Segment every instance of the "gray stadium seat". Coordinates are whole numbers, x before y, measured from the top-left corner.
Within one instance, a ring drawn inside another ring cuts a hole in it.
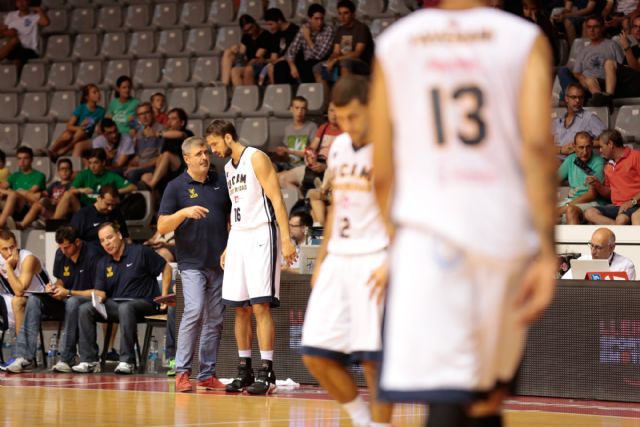
[[[219,60],[218,57],[198,57],[195,61],[191,78],[191,82],[206,86],[213,84],[218,79],[220,70]]]
[[[95,13],[95,9],[87,7],[85,8],[75,8],[71,14],[70,25],[69,29],[74,32],[87,32],[95,29],[96,20]]]
[[[387,9],[387,13],[392,14],[399,17],[404,16],[412,12],[407,6],[404,0],[389,0]]]
[[[14,155],[18,144],[19,136],[19,125],[15,123],[2,123],[0,126],[0,148],[4,151],[6,155]]]
[[[213,0],[208,16],[208,23],[219,25],[227,25],[233,23],[235,15],[234,10],[233,0]]]
[[[152,31],[134,31],[131,36],[128,53],[134,57],[149,56],[154,52],[155,47],[154,32]]]
[[[65,5],[65,0],[42,0],[42,1],[41,5],[48,10],[54,8],[64,7]]]
[[[119,76],[124,75],[131,75],[131,65],[129,59],[118,59],[108,61],[106,66],[104,80],[104,85],[114,86]]]
[[[292,96],[292,90],[290,85],[286,84],[276,84],[272,85],[268,85],[265,90],[262,104],[259,110],[255,112],[245,114],[248,116],[258,116],[283,115],[290,116],[289,108]]]
[[[333,18],[337,18],[337,6],[338,0],[325,0],[324,4],[326,11],[326,15],[325,19],[329,18],[328,21]]]
[[[133,83],[136,85],[150,85],[158,83],[160,76],[161,67],[159,58],[147,58],[145,59],[141,59],[136,62],[133,75]]]
[[[118,4],[114,4],[116,5],[103,6],[100,10],[98,15],[97,26],[99,30],[106,31],[112,31],[121,29],[123,21],[123,7]]]
[[[178,6],[176,1],[171,3],[159,3],[155,5],[152,21],[153,25],[159,28],[165,28],[175,26],[177,22],[178,18]]]
[[[240,43],[241,35],[241,29],[236,25],[231,26],[226,26],[218,28],[215,47],[214,51],[221,52],[228,48],[232,46]]]
[[[49,138],[49,125],[46,123],[28,123],[23,126],[21,145],[25,145],[30,147],[35,150],[40,150],[44,149],[48,146]]]
[[[45,230],[30,229],[22,231],[22,247],[28,248],[45,266],[46,264],[46,245]]]
[[[311,0],[298,0],[297,2],[295,15],[296,19],[301,21],[305,21],[308,19],[307,14],[308,7],[313,3],[317,3],[321,4],[322,2],[321,1]]]
[[[372,21],[370,26],[370,30],[374,39],[378,36],[396,20],[393,18],[377,18]]]
[[[156,87],[158,88],[148,88],[136,91],[135,96],[142,102],[146,101],[150,101],[151,96],[156,93],[161,93],[165,95],[166,96],[165,90],[160,87]]]
[[[188,82],[190,70],[190,59],[181,57],[179,58],[167,58],[162,73],[162,83],[168,85],[179,86]]]
[[[53,140],[57,139],[66,129],[67,123],[62,122],[58,122],[54,124],[53,128],[53,132],[51,133],[52,139]]]
[[[294,188],[282,188],[281,191],[284,204],[286,209],[289,214],[294,205],[298,202],[300,195],[298,190]]]
[[[42,35],[51,34],[56,34],[65,32],[67,29],[69,24],[69,20],[68,11],[63,8],[58,9],[51,9],[46,12],[50,20],[50,25],[42,29]]]
[[[30,121],[42,121],[47,115],[47,94],[44,92],[28,92],[24,94],[20,113],[20,117],[27,119]]]
[[[101,50],[100,52],[103,57],[108,58],[116,58],[121,57],[126,55],[127,47],[127,37],[126,33],[122,32],[112,32],[104,34],[103,39]]]
[[[93,4],[96,5],[107,6],[111,6],[117,4],[121,3],[120,2],[119,0],[93,0]]]
[[[6,158],[5,167],[12,173],[18,171],[17,158],[12,156]]]
[[[103,74],[102,71],[102,63],[99,61],[82,61],[78,67],[77,73],[75,81],[75,86],[80,87],[85,85],[91,83],[98,85],[102,83]]]
[[[243,14],[247,14],[253,17],[258,21],[262,19],[264,12],[263,5],[261,0],[240,0],[238,11],[238,16],[242,16]]]
[[[46,81],[46,64],[43,63],[33,62],[25,64],[22,70],[19,83],[19,86],[23,89],[32,91],[40,89],[45,85]]]
[[[86,33],[84,34],[78,34],[75,39],[72,52],[72,57],[78,59],[83,60],[95,57],[99,51],[99,35],[96,33]]]
[[[361,18],[363,17],[367,18],[371,18],[381,16],[385,8],[385,4],[383,0],[359,0],[357,4],[356,12],[357,16]]]
[[[226,88],[222,87],[204,87],[199,89],[198,94],[198,108],[196,112],[196,116],[213,117],[222,113],[226,110],[227,104],[227,95]]]
[[[33,159],[32,166],[34,169],[39,171],[45,174],[46,180],[47,182],[51,179],[52,175],[52,167],[50,159],[47,157],[34,157]],[[40,149],[46,148],[45,146]]]
[[[604,124],[607,129],[609,126],[610,120],[608,107],[605,106],[601,107],[585,107],[584,110],[592,112],[597,115]]]
[[[206,6],[204,0],[197,0],[193,1],[188,1],[184,3],[181,12],[179,22],[183,25],[191,27],[201,25],[204,23],[206,16]]]
[[[17,72],[17,68],[15,64],[0,64],[0,90],[13,90],[16,86],[18,81],[17,78],[18,74]]]
[[[255,147],[264,147],[269,140],[269,126],[267,118],[248,118],[242,121],[239,133],[239,141],[245,145]]]
[[[640,97],[631,97],[627,98],[614,98],[613,103],[614,107],[619,107],[625,105],[640,105]]]
[[[72,86],[74,81],[73,70],[73,63],[69,62],[54,62],[51,66],[49,71],[48,80],[48,87],[53,88],[68,88]]]
[[[224,115],[227,116],[241,116],[247,113],[255,112],[259,105],[259,87],[254,85],[252,86],[235,86],[229,109]]]
[[[86,7],[91,5],[91,0],[67,0],[68,5],[78,8],[79,7]]]
[[[183,53],[184,43],[184,35],[182,29],[167,29],[160,31],[159,39],[158,42],[157,53],[176,56]]]
[[[554,107],[553,109],[552,107],[552,111],[551,116],[553,121],[554,120],[558,118],[563,116],[566,112],[567,111],[565,107]]]
[[[71,91],[55,91],[51,97],[49,112],[49,117],[61,122],[67,122],[71,116],[71,115],[77,104],[76,99],[75,92]]]
[[[284,16],[288,19],[293,17],[294,8],[294,4],[293,0],[269,0],[268,5],[269,8],[277,8],[281,10]],[[305,17],[306,19],[306,14]]]
[[[213,32],[211,27],[197,27],[189,30],[185,47],[185,51],[189,53],[195,54],[200,56],[210,54],[213,50]]]
[[[327,104],[327,97],[324,91],[323,85],[319,83],[303,83],[298,88],[296,95],[305,97],[308,102],[308,112],[311,114],[324,114]]]
[[[0,121],[5,122],[16,119],[18,115],[19,109],[19,94],[15,92],[11,93],[4,93],[0,95],[0,99],[2,104],[2,108],[0,108]]]
[[[139,29],[143,28],[148,27],[151,15],[150,6],[146,4],[131,4],[127,9],[125,20],[125,27],[132,29]]]
[[[615,129],[619,130],[626,142],[640,142],[640,105],[628,105],[626,106],[622,106],[618,111],[615,123]]]
[[[47,39],[47,43],[45,55],[46,58],[55,60],[60,59],[65,59],[69,57],[71,50],[71,45],[70,36],[67,34],[60,35],[52,35]]]
[[[198,119],[190,119],[188,122],[187,127],[192,133],[193,131],[194,136],[198,136],[202,137],[204,134],[204,125],[202,120]]]
[[[196,92],[195,88],[189,87],[184,87],[180,88],[175,88],[169,91],[167,98],[167,104],[169,108],[182,108],[188,115],[194,112],[196,108]]]

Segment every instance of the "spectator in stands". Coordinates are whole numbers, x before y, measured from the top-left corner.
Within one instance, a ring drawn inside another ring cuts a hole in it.
[[[188,118],[186,112],[180,108],[174,108],[168,112],[168,116],[167,129],[163,131],[160,136],[164,139],[161,154],[156,163],[154,172],[152,176],[144,175],[141,180],[152,189],[156,189],[159,185],[164,184],[179,175],[185,168],[181,150],[182,143],[186,138],[194,136],[192,132],[187,128]]]
[[[120,133],[130,135],[132,130],[135,130],[135,110],[140,100],[132,96],[133,83],[130,76],[122,75],[116,81],[115,95],[107,107],[106,117],[113,119],[117,126]]]
[[[136,190],[136,186],[132,184],[116,173],[106,170],[106,154],[104,149],[98,148],[91,151],[89,155],[89,167],[79,172],[74,179],[70,188],[63,196],[57,206],[53,219],[63,219],[68,215],[77,212],[83,206],[88,206],[94,203],[102,186],[109,184],[115,185],[120,195],[127,194]]]
[[[323,81],[319,73],[315,76],[313,70],[314,66],[327,59],[332,51],[335,34],[334,26],[325,23],[326,9],[319,3],[311,3],[307,11],[308,22],[302,26],[291,43],[285,54],[285,60],[274,65],[274,83],[294,83],[299,82],[303,83],[318,82]]]
[[[599,136],[601,155],[608,161],[604,169],[605,179],[603,184],[594,176],[587,177],[587,183],[593,186],[601,197],[611,200],[612,204],[588,208],[585,212],[586,219],[593,224],[604,225],[623,225],[631,223],[635,225],[640,224],[640,214],[635,215],[639,208],[638,203],[640,199],[640,152],[624,146],[623,138],[618,130],[606,130]]]
[[[163,133],[163,126],[159,123],[155,122],[152,105],[148,102],[143,102],[137,106],[136,112],[138,120],[142,126],[142,130],[136,134],[135,141],[135,156],[128,162],[128,166],[125,171],[124,175],[130,182],[135,184],[140,181],[142,176],[147,175],[149,180],[152,176],[159,158],[162,146],[164,141],[162,137]]]
[[[330,102],[327,115],[328,121],[320,126],[317,130],[314,139],[304,151],[304,164],[278,174],[281,188],[292,188],[300,190],[301,195],[306,195],[308,190],[314,187],[314,180],[317,178],[322,180],[326,166],[326,161],[330,146],[336,136],[342,133],[336,121],[335,108]]]
[[[547,38],[552,48],[554,55],[554,63],[558,62],[560,56],[559,47],[559,37],[551,22],[549,15],[542,6],[540,0],[522,0],[522,16],[534,23],[541,29]]]
[[[286,126],[284,131],[283,144],[275,148],[275,152],[278,157],[277,165],[279,170],[288,170],[298,166],[304,166],[304,160],[305,150],[312,140],[317,130],[317,125],[306,118],[308,102],[303,96],[295,96],[291,102],[290,109],[293,118],[292,123]]]
[[[277,64],[281,63],[286,64],[286,59],[285,54],[299,31],[300,27],[298,25],[288,22],[285,18],[281,10],[276,8],[270,8],[266,10],[264,17],[266,27],[271,34],[272,43],[269,52],[269,59],[267,65],[262,69],[257,84],[262,85],[266,83],[270,84],[274,84],[274,71]]]
[[[600,135],[606,126],[595,113],[583,110],[585,94],[583,87],[579,84],[574,82],[568,85],[565,92],[565,100],[567,111],[564,116],[561,116],[554,119],[553,125],[554,138],[558,155],[562,158],[574,152],[575,150],[574,142],[575,136],[578,132],[587,132],[594,136]]]
[[[623,30],[620,35],[619,42],[624,52],[626,65],[632,69],[640,72],[640,45],[637,44],[640,40],[640,15],[633,18],[628,32]]]
[[[145,316],[157,313],[157,307],[153,300],[160,292],[157,281],[157,276],[162,273],[162,287],[169,288],[172,272],[171,266],[151,249],[142,245],[126,243],[116,224],[107,222],[101,225],[97,232],[102,246],[107,255],[97,261],[96,269],[95,292],[104,304],[108,320],[120,323],[120,361],[114,372],[120,374],[132,374],[136,357],[134,346],[137,333],[137,320]],[[91,304],[82,304],[79,310],[79,325],[80,337],[79,341],[80,363],[72,368],[74,372],[95,372],[99,370],[98,353],[98,346],[96,342],[96,322],[104,319]]]
[[[233,86],[246,85],[253,85],[266,62],[270,48],[272,43],[270,34],[259,26],[253,17],[245,14],[240,17],[239,21],[239,25],[243,33],[240,44],[232,46],[224,51],[221,62],[221,79],[224,85],[228,86],[230,82]]]
[[[45,11],[39,6],[30,7],[30,0],[16,0],[16,11],[11,12],[6,15],[3,25],[0,25],[0,37],[6,39],[6,43],[0,48],[0,60],[8,59],[14,62],[17,66],[19,72],[28,60],[38,58],[40,54],[40,38],[39,29],[49,25],[50,21]]]
[[[583,220],[583,213],[587,208],[601,204],[594,186],[588,185],[586,181],[589,176],[597,178],[599,182],[604,182],[604,160],[598,155],[593,153],[593,138],[590,133],[582,131],[577,133],[575,137],[575,153],[571,154],[564,160],[559,169],[558,174],[560,182],[568,180],[570,189],[569,197],[559,202],[558,215],[561,217],[566,214],[566,224],[581,224]]]
[[[296,259],[288,268],[293,269],[299,269],[299,262],[300,246],[306,243],[306,240],[309,235],[311,226],[313,225],[313,220],[310,214],[304,211],[298,211],[291,214],[289,218],[289,223],[290,233],[296,247],[296,251],[297,255]],[[283,268],[287,268],[287,265],[284,261],[283,264]]]
[[[32,169],[33,152],[31,148],[25,146],[18,148],[16,155],[19,170],[13,173],[9,177],[9,189],[0,190],[0,193],[6,195],[5,205],[0,216],[0,227],[5,227],[9,218],[14,215],[17,219],[22,219],[30,209],[32,204],[36,203],[41,198],[41,193],[45,188],[46,178],[43,172]]]
[[[626,272],[629,280],[635,280],[635,267],[632,261],[628,258],[620,254],[615,252],[616,236],[612,231],[606,228],[597,228],[593,234],[589,242],[590,254],[585,254],[577,258],[582,260],[597,259],[609,260],[610,271]],[[563,279],[574,279],[571,269],[561,277]],[[584,278],[574,278],[579,280]]]
[[[55,164],[58,157],[66,154],[73,150],[77,144],[92,137],[97,124],[104,118],[105,112],[104,108],[98,104],[101,98],[101,94],[99,88],[93,84],[89,84],[82,87],[81,103],[75,109],[67,124],[66,128],[58,138],[53,142],[48,151],[49,156]]]
[[[630,37],[627,35],[627,31],[623,30],[617,40],[624,53],[624,60],[623,64],[619,64],[613,60],[608,60],[605,64],[605,69],[615,68],[615,79],[616,97],[636,97],[640,96],[640,46],[636,43],[640,38],[640,15],[632,19],[629,32],[632,40],[637,44],[631,45]]]
[[[620,30],[629,24],[629,18],[632,18],[640,14],[640,1],[636,0],[606,0],[606,3],[602,11],[602,15],[605,19],[605,33],[612,35],[618,34]]]
[[[150,97],[150,101],[153,108],[154,121],[164,126],[167,126],[168,116],[165,111],[166,105],[166,99],[164,94],[160,92],[156,92]]]
[[[27,372],[33,370],[37,349],[37,345],[42,316],[44,314],[56,319],[64,320],[64,339],[60,341],[60,361],[50,368],[55,372],[71,372],[70,365],[76,354],[76,347],[78,339],[78,309],[81,304],[88,302],[94,285],[95,275],[95,266],[98,255],[92,248],[84,244],[79,238],[75,229],[70,226],[63,226],[56,231],[56,242],[58,246],[55,257],[53,275],[57,279],[54,284],[48,283],[46,287],[46,293],[28,295],[25,313],[24,326],[18,335],[14,362],[7,367],[7,371],[13,373]]]
[[[71,160],[67,158],[63,158],[58,161],[57,168],[58,179],[50,184],[37,202],[33,203],[30,209],[21,221],[16,223],[17,229],[26,229],[41,216],[45,220],[52,218],[57,205],[64,194],[71,186],[71,179],[73,172],[72,164]],[[43,224],[39,224],[39,228],[44,228]]]
[[[97,198],[94,204],[82,208],[74,214],[71,220],[71,225],[76,229],[81,240],[93,247],[97,252],[102,253],[102,249],[98,237],[98,230],[100,225],[106,222],[112,222],[118,225],[120,232],[123,237],[128,239],[129,235],[125,219],[118,207],[120,200],[120,196],[115,186],[111,184],[102,185]]]
[[[6,166],[6,153],[2,150],[0,150],[0,188],[2,188],[1,184],[6,183],[8,183],[8,179],[10,175],[10,171],[9,170]]]
[[[566,66],[557,70],[561,85],[565,89],[570,82],[577,80],[592,96],[591,103],[595,106],[609,105],[615,92],[616,81],[615,79],[616,73],[612,60],[616,63],[622,63],[624,56],[622,49],[618,43],[603,37],[603,19],[599,16],[591,16],[586,19],[584,27],[587,35],[591,42],[581,50],[577,57],[571,73]]]
[[[374,42],[368,26],[355,18],[355,4],[350,0],[340,0],[337,5],[338,17],[341,25],[336,29],[333,52],[325,63],[317,64],[314,68],[314,74],[321,74],[324,81],[336,81],[340,75],[353,74],[369,75],[374,48]]]
[[[106,156],[106,167],[117,171],[125,168],[131,156],[136,152],[132,138],[129,134],[119,132],[118,128],[114,121],[109,118],[104,118],[101,123],[102,133],[92,140],[80,142],[74,146],[73,157],[82,157],[88,165],[87,157],[92,149],[104,149]]]
[[[324,226],[326,218],[327,208],[331,201],[331,193],[329,173],[326,173],[322,182],[320,180],[316,180],[316,186],[308,191],[306,196],[309,201],[309,203],[313,220],[313,226]]]
[[[565,0],[565,7],[561,12],[551,16],[552,22],[563,25],[565,30],[569,46],[571,46],[578,34],[582,32],[583,24],[587,16],[594,15],[598,12],[598,5],[596,0]]]

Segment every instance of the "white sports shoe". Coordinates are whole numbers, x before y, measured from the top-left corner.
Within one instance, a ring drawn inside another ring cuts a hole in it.
[[[82,362],[77,365],[73,366],[72,369],[74,372],[81,373],[95,373],[100,372],[100,363],[98,362]]]
[[[28,372],[32,371],[34,367],[34,363],[22,357],[17,357],[13,362],[6,367],[6,371],[12,373],[19,373]]]
[[[134,370],[134,366],[131,364],[124,362],[119,362],[119,363],[116,368],[115,367],[114,373],[127,375],[132,374]]]
[[[51,370],[54,372],[63,373],[71,373],[72,369],[70,365],[62,361],[59,361],[53,366]]]

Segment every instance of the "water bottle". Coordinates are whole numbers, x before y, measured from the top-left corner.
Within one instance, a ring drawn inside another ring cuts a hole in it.
[[[47,354],[47,366],[49,367],[53,367],[57,362],[57,335],[55,332],[50,339],[50,342]]]
[[[167,350],[167,343],[166,334],[163,338],[163,345],[161,357],[161,366],[164,367],[168,367]]]
[[[15,347],[16,342],[15,333],[13,329],[8,329],[6,336],[8,339],[7,341],[3,341],[2,345],[3,357],[5,361],[9,360],[13,355],[12,353]]]
[[[147,366],[147,372],[153,374],[158,373],[158,343],[154,336],[152,336],[151,344],[149,350]]]
[[[42,350],[42,342],[39,335],[38,336],[37,343],[36,358],[36,362],[38,366],[42,366],[43,361]]]

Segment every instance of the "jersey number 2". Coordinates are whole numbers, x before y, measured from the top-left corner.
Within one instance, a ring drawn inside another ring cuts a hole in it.
[[[464,144],[471,145],[476,145],[481,143],[486,136],[486,125],[481,114],[481,111],[484,105],[484,98],[482,90],[476,86],[463,86],[454,90],[450,97],[458,104],[468,98],[473,105],[464,112],[464,122],[462,122],[464,129],[457,129],[457,136]],[[436,130],[438,144],[441,145],[445,144],[447,140],[443,123],[443,103],[440,89],[434,87],[430,93],[433,115],[433,120]]]

